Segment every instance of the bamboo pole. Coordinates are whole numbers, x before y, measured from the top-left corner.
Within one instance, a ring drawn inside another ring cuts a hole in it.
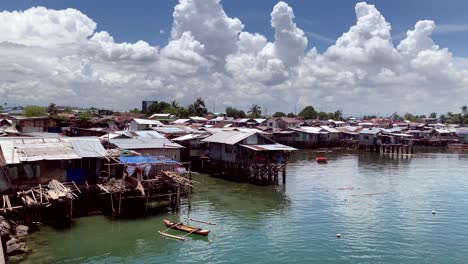
[[[183,237],[172,235],[159,231],[158,232],[159,234],[163,236],[180,240],[185,241],[185,237]]]

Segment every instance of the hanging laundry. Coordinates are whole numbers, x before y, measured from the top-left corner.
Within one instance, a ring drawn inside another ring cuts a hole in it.
[[[143,180],[143,176],[144,166],[140,166],[142,165],[139,166],[136,168],[137,178],[140,182],[141,181]]]
[[[146,166],[145,164],[144,171],[144,175],[148,178],[151,171],[151,167],[153,167],[149,164],[147,164]]]
[[[128,175],[128,176],[132,176],[135,172],[136,170],[136,166],[127,166],[126,171]]]

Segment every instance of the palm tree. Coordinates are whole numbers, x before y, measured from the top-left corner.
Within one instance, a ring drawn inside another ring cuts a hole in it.
[[[250,116],[250,117],[254,118],[258,118],[261,117],[262,112],[261,111],[261,107],[256,104],[252,104],[252,105],[249,110],[248,112]]]
[[[461,107],[462,114],[466,115],[467,113],[468,115],[468,106],[465,105]]]

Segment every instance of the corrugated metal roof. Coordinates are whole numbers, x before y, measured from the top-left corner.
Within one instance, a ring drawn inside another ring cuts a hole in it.
[[[24,139],[20,140],[13,140],[13,149],[11,155],[14,155],[18,157],[18,161],[13,158],[10,161],[14,163],[19,163],[15,161],[25,162],[28,161],[51,160],[62,160],[79,159],[81,158],[76,152],[71,142],[60,139]],[[3,150],[3,142],[1,142],[4,155],[7,160],[10,158],[6,157],[11,154]]]
[[[100,142],[99,138],[93,138],[89,137],[85,138],[80,137],[77,137],[73,138],[65,138],[66,141],[70,141],[71,142],[74,149],[78,156],[85,158],[95,158],[104,157],[108,154],[107,153],[103,146]]]
[[[196,117],[190,117],[191,120],[196,121],[206,121],[209,120],[203,117],[199,117],[195,116]]]
[[[360,131],[359,134],[370,134],[374,135],[379,133],[382,131],[379,129],[364,129]]]
[[[190,121],[190,119],[178,119],[172,122],[174,124],[183,124]]]
[[[174,141],[186,141],[196,139],[200,139],[208,137],[210,135],[196,134],[190,134],[179,137],[171,139]]]
[[[327,126],[320,126],[320,127],[330,133],[339,133],[342,132],[334,128]]]
[[[218,143],[225,144],[233,145],[257,133],[258,132],[252,131],[246,131],[228,130],[224,130],[217,133],[216,133],[209,137],[202,140],[204,142]]]
[[[180,134],[185,133],[187,132],[183,129],[179,127],[153,127],[152,129],[160,133],[167,134]]]
[[[260,124],[261,123],[265,122],[267,120],[265,119],[254,119],[256,122]]]
[[[121,149],[153,149],[174,148],[183,148],[182,146],[169,140],[165,138],[129,138],[127,139],[111,139],[110,142],[116,146]]]
[[[146,119],[133,118],[133,122],[134,121],[139,124],[142,125],[162,125],[160,126],[164,125],[159,121]]]
[[[160,156],[120,156],[119,159],[121,163],[128,164],[176,164],[179,162]]]
[[[289,128],[292,130],[309,134],[318,134],[329,133],[325,131],[324,130],[324,129],[320,127],[302,127],[298,128]]]
[[[138,137],[149,138],[165,138],[165,137],[156,131],[134,131],[131,133],[135,133]]]
[[[294,151],[298,149],[295,149],[295,148],[280,144],[268,144],[264,145],[241,145],[239,146],[245,147],[251,149],[255,151]]]
[[[105,150],[97,137],[78,137],[74,138],[13,138],[5,140],[1,140],[0,144],[3,156],[5,159],[5,164],[18,164],[22,162],[46,160],[66,160],[86,158],[102,157],[106,156],[106,150]]]

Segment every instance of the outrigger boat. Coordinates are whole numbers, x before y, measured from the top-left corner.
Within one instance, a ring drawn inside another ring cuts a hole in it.
[[[195,234],[204,236],[208,236],[210,230],[206,230],[196,227],[194,227],[182,224],[183,223],[174,223],[168,220],[163,220],[164,224],[169,228],[185,232]]]

